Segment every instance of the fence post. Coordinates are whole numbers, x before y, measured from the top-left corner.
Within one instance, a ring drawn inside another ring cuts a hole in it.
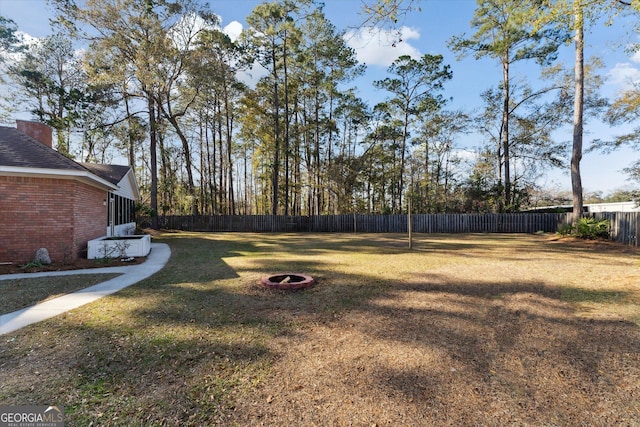
[[[413,245],[412,244],[412,237],[413,239],[412,232],[412,206],[411,197],[409,197],[408,202],[408,214],[407,223],[409,242],[409,249],[411,250]]]

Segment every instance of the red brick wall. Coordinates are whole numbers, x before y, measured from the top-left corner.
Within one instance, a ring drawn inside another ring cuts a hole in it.
[[[74,180],[0,176],[0,262],[26,263],[32,260],[37,249],[43,247],[47,249],[54,262],[63,262],[85,255],[87,240],[105,235],[106,219],[106,207],[102,204],[106,197],[106,192]]]
[[[87,253],[87,241],[106,235],[107,223],[107,207],[105,203],[107,199],[107,191],[98,189],[82,183],[76,183],[75,190],[75,208],[73,213],[74,219],[74,236],[77,254],[81,257],[86,259]]]

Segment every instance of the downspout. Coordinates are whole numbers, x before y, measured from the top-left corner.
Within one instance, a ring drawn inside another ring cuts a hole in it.
[[[109,237],[114,237],[115,235],[115,201],[113,196],[110,192],[109,197],[109,212],[110,220],[109,224],[110,228],[110,233]]]

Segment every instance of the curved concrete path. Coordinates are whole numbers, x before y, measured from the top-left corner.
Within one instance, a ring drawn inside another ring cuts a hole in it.
[[[104,296],[111,294],[153,275],[164,267],[170,257],[171,253],[169,245],[161,243],[151,243],[151,251],[144,263],[138,265],[52,272],[0,275],[0,280],[5,280],[21,278],[31,278],[86,274],[122,273],[120,276],[87,288],[22,309],[8,314],[0,315],[0,335],[15,331],[23,327],[55,316],[94,301]]]

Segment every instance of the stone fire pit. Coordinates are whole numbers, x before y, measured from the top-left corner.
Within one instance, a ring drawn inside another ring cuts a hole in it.
[[[289,290],[305,288],[315,284],[315,279],[311,276],[299,273],[279,273],[269,276],[263,277],[260,281],[260,285],[267,288]]]

